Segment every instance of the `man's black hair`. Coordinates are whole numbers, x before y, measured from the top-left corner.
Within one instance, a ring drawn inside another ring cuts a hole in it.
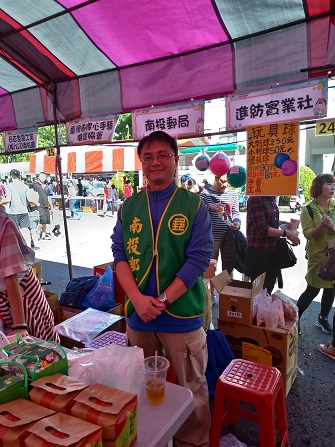
[[[167,143],[171,148],[174,152],[175,155],[178,155],[178,148],[177,141],[171,136],[165,132],[161,131],[154,131],[147,136],[143,137],[140,141],[137,148],[137,153],[139,158],[140,158],[141,152],[145,144],[148,144],[148,147],[154,141],[162,141]]]

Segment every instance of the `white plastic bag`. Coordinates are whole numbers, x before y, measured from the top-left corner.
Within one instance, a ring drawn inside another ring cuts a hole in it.
[[[116,345],[112,345],[95,350],[84,355],[73,359],[69,359],[69,376],[85,381],[91,384],[97,382],[135,394],[140,394],[144,387],[144,358],[143,349],[138,347],[127,347]]]
[[[272,302],[272,298],[268,294],[266,289],[264,289],[262,294],[260,295],[258,303],[257,320],[257,325],[259,326],[265,323],[265,326],[270,329],[275,329],[278,325],[278,304]]]
[[[275,291],[272,296],[274,296],[281,300],[283,305],[284,319],[290,321],[296,321],[299,317],[298,307],[296,305],[291,298],[286,295],[279,290]]]

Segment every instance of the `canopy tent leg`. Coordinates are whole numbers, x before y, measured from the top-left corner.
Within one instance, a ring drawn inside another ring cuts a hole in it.
[[[55,138],[57,155],[56,158],[56,172],[58,173],[59,177],[60,191],[62,203],[63,204],[62,208],[62,212],[64,224],[65,237],[66,243],[66,250],[68,261],[68,268],[70,280],[73,279],[73,270],[71,252],[69,238],[65,206],[64,190],[63,185],[63,179],[61,163],[61,158],[59,140],[58,136],[57,117],[57,110],[56,89],[56,85],[53,83],[51,87],[52,95],[54,122]]]

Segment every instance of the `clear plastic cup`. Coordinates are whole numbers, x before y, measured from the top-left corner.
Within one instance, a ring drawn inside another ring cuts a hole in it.
[[[146,393],[148,402],[152,404],[160,404],[164,401],[165,397],[165,391],[166,379],[167,371],[170,365],[169,361],[165,357],[157,356],[158,357],[152,356],[144,359],[145,371],[145,377]]]

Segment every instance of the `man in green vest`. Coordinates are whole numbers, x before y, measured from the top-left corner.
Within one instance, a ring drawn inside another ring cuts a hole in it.
[[[173,438],[177,447],[186,446],[208,447],[209,443],[210,414],[209,409],[208,390],[205,374],[207,359],[206,335],[202,327],[205,302],[205,293],[202,275],[209,265],[213,246],[210,220],[206,206],[199,196],[177,186],[175,179],[179,157],[176,140],[165,132],[155,131],[141,140],[137,148],[137,152],[142,164],[143,173],[148,180],[148,188],[127,199],[118,212],[118,218],[112,237],[112,248],[117,275],[126,293],[125,309],[127,326],[127,334],[130,345],[143,347],[145,357],[154,356],[157,349],[159,355],[166,355],[170,360],[177,377],[178,384],[189,388],[194,396],[195,409]]]

